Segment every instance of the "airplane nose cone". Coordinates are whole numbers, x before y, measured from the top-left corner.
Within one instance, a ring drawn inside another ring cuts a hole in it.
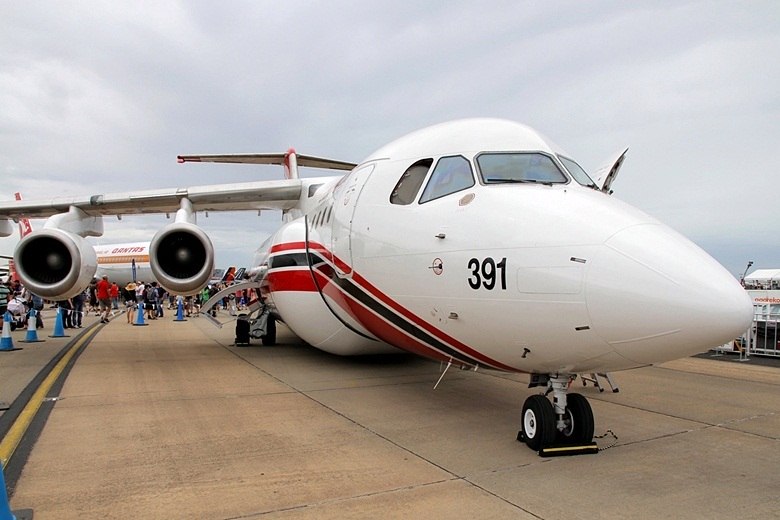
[[[659,362],[691,355],[728,342],[746,331],[752,320],[753,313],[751,299],[734,277],[706,253],[683,236],[660,224],[642,224],[625,228],[607,240],[588,268],[586,296],[593,331],[623,356],[640,364]]]

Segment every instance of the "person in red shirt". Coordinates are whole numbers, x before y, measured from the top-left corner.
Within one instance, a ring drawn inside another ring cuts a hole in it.
[[[111,303],[110,290],[111,284],[109,283],[107,275],[103,275],[102,279],[96,283],[96,296],[99,303],[101,315],[101,323],[108,323],[108,316],[111,309]]]
[[[116,282],[112,282],[109,291],[113,310],[119,310],[119,297],[120,289]]]

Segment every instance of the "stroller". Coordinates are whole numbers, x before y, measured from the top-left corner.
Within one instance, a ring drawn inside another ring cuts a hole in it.
[[[18,297],[15,297],[9,301],[7,307],[7,312],[11,314],[10,328],[12,332],[18,328],[25,328],[27,321],[27,317],[28,311],[26,301]]]

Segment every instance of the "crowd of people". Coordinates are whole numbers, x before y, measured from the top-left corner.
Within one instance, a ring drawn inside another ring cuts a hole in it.
[[[210,284],[197,294],[193,296],[174,295],[168,292],[156,282],[145,283],[141,281],[128,283],[121,291],[121,297],[124,302],[128,323],[133,323],[134,317],[142,303],[146,319],[153,320],[164,317],[164,309],[178,309],[179,303],[182,304],[184,315],[188,317],[199,314],[202,305],[226,286],[225,284]],[[227,295],[209,310],[214,316],[219,309],[227,309],[232,315],[234,311],[245,309],[249,300],[249,294],[245,290]]]
[[[171,294],[156,282],[145,283],[141,281],[132,282],[121,288],[104,275],[100,279],[94,278],[85,290],[70,298],[49,302],[52,308],[59,308],[64,328],[84,328],[84,315],[93,314],[100,317],[101,323],[108,323],[110,317],[124,309],[129,325],[137,321],[137,311],[142,308],[147,320],[155,320],[164,316],[165,309],[177,309],[180,301],[187,316],[197,315],[202,305],[215,294],[225,287],[221,284],[212,284],[207,286],[198,295],[185,297]],[[40,312],[46,305],[44,299],[28,291],[19,280],[8,280],[0,285],[0,316],[4,316],[7,311],[11,311],[20,324],[25,326],[30,309],[35,309],[38,329],[44,326]],[[232,314],[236,311],[244,309],[250,299],[246,290],[228,295],[209,310],[215,315],[218,309],[227,309]]]
[[[145,283],[142,281],[128,283],[121,291],[127,317],[127,323],[133,323],[133,318],[140,308],[145,313],[146,319],[155,320],[164,316],[164,302],[172,297],[167,291],[155,282]],[[167,308],[171,308],[169,303]]]
[[[25,326],[31,309],[36,310],[37,322],[37,328],[43,328],[43,322],[40,312],[44,306],[44,299],[26,290],[18,280],[8,280],[0,284],[0,324],[4,325],[6,313],[10,313],[10,318],[18,326]]]

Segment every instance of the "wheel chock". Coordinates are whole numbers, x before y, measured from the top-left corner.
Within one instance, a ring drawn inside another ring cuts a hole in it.
[[[596,442],[592,442],[588,443],[568,444],[553,444],[553,445],[541,448],[538,453],[540,457],[570,456],[573,455],[597,454],[599,450]],[[525,438],[522,430],[519,430],[517,436],[517,441],[525,443]]]
[[[598,453],[598,445],[594,442],[587,443],[572,445],[555,445],[546,447],[542,447],[539,451],[539,456],[544,457],[567,456],[575,455],[596,454]]]

